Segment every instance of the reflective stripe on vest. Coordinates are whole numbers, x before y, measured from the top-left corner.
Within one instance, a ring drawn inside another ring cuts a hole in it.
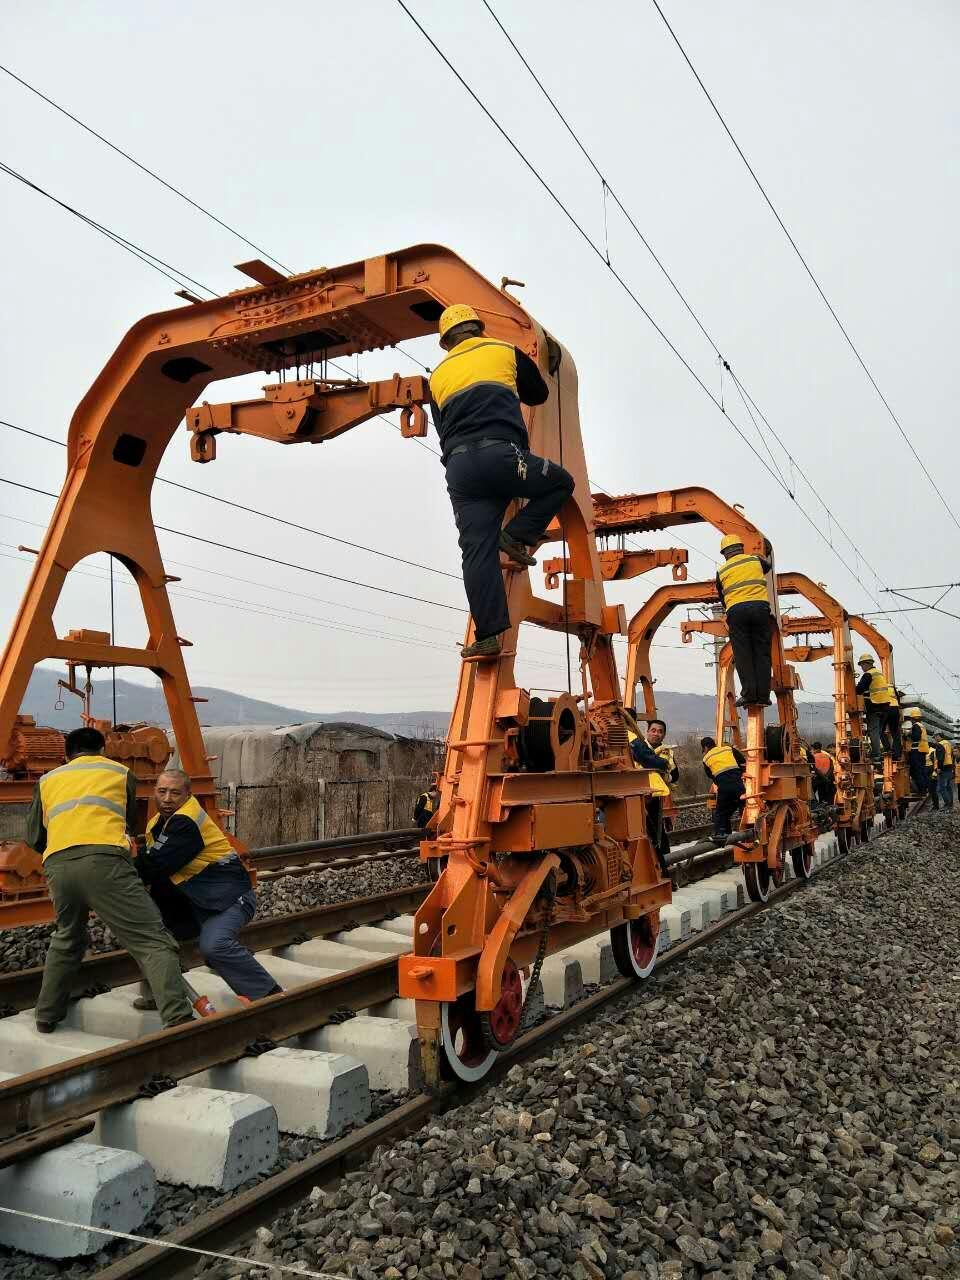
[[[211,865],[224,864],[238,857],[228,839],[195,798],[191,795],[172,817],[183,816],[191,819],[197,826],[203,839],[204,847],[193,860],[171,875],[170,880],[175,884],[180,884],[194,877]],[[160,819],[159,813],[147,825],[146,838],[148,849],[155,844],[153,833]]]
[[[870,702],[876,705],[884,705],[895,704],[896,700],[891,687],[880,670],[872,669],[865,673],[870,676],[870,685],[865,695]]]
[[[952,745],[947,739],[942,739],[941,743],[944,753],[944,760],[945,766],[952,766],[954,763],[954,757]]]
[[[437,806],[436,802],[432,799],[429,792],[424,792],[419,795],[417,801],[417,807],[421,807],[426,814],[431,815],[435,812]]]
[[[739,765],[731,747],[726,744],[720,744],[708,750],[703,757],[703,762],[714,779],[720,774],[733,769],[739,770]]]
[[[921,736],[918,742],[911,742],[911,749],[920,751],[925,754],[929,751],[929,744],[926,731],[925,726],[921,725]]]
[[[756,556],[742,553],[732,557],[719,567],[718,573],[723,593],[724,608],[728,609],[737,604],[756,601],[768,602],[768,590],[760,559]]]
[[[40,779],[39,790],[47,841],[43,859],[72,846],[92,844],[114,846],[126,849],[126,813],[128,768],[98,755],[75,757],[70,763],[51,771]]]
[[[429,380],[431,396],[438,408],[443,410],[454,397],[480,384],[490,384],[505,387],[517,395],[517,364],[515,348],[510,344],[480,337],[468,339],[458,344],[433,371]]]

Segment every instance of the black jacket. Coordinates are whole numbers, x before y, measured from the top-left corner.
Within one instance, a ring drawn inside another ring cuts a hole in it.
[[[170,877],[188,864],[202,851],[204,844],[200,829],[192,819],[182,814],[175,814],[165,821],[162,816],[153,830],[154,844],[137,858],[137,868],[143,880],[149,885],[162,881],[170,882]],[[182,893],[201,913],[222,912],[252,887],[251,878],[238,856],[224,863],[211,864],[187,880],[172,886],[177,892]]]

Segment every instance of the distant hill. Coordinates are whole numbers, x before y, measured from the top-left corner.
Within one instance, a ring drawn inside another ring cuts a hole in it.
[[[285,725],[308,721],[347,722],[371,726],[397,735],[409,737],[445,737],[449,720],[449,711],[422,711],[374,713],[358,711],[322,712],[270,703],[213,687],[194,686],[194,695],[209,699],[197,707],[201,723],[215,725]],[[66,694],[62,711],[53,709],[58,698],[57,671],[39,667],[32,675],[21,710],[34,716],[38,723],[68,730],[79,723],[79,700]],[[713,731],[714,700],[707,695],[657,690],[657,703],[661,716],[667,721],[670,741],[689,733]],[[165,726],[170,722],[160,686],[150,687],[117,678],[117,719],[121,724],[142,721]],[[799,728],[806,738],[832,737],[833,713],[831,703],[802,703]],[[94,680],[93,714],[109,718],[112,704],[110,678]]]

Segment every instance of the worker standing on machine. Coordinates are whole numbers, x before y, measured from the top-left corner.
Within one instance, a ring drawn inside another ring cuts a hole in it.
[[[938,787],[940,800],[945,809],[953,810],[954,772],[954,757],[952,744],[947,737],[943,736],[936,746],[939,782]]]
[[[725,562],[720,568],[716,578],[717,589],[725,610],[735,668],[740,682],[741,696],[737,701],[738,706],[770,706],[772,668],[771,646],[772,618],[766,575],[771,571],[771,563],[761,556],[745,554],[743,540],[739,535],[726,535],[720,543]]]
[[[725,743],[718,745],[713,737],[703,737],[700,742],[705,772],[716,787],[716,798],[712,839],[717,844],[724,844],[731,833],[731,820],[740,806],[745,790],[743,775],[746,765],[746,758],[737,748]]]
[[[49,1033],[65,1018],[74,979],[88,943],[88,916],[94,911],[138,964],[152,991],[165,1027],[193,1021],[193,1010],[180,970],[178,947],[134,870],[127,834],[136,824],[136,780],[125,765],[104,758],[105,737],[94,727],[81,727],[65,735],[66,764],[45,774],[37,783],[27,821],[26,843],[42,856],[44,872],[56,914],[56,926],[50,940],[35,1017],[38,1031]]]
[[[511,627],[499,556],[501,551],[516,563],[526,567],[536,563],[529,549],[541,543],[547,527],[573,492],[575,480],[561,465],[531,453],[520,405],[543,405],[550,390],[533,360],[512,344],[483,337],[484,326],[473,307],[458,303],[445,309],[439,320],[439,342],[448,353],[430,376],[431,410],[440,442],[447,486],[459,534],[464,584],[475,629],[475,640],[461,651],[464,658],[495,658],[502,650],[502,633]],[[509,504],[518,498],[528,501],[503,529],[501,525]]]
[[[929,783],[927,759],[929,750],[929,744],[925,728],[920,719],[920,710],[914,707],[906,710],[903,716],[910,722],[906,737],[909,749],[908,754],[909,772],[914,793],[920,796],[926,796],[929,792]]]
[[[256,897],[248,871],[220,828],[192,795],[189,775],[179,769],[167,769],[158,777],[154,793],[158,811],[146,828],[146,850],[137,858],[137,868],[146,884],[168,881],[186,898],[196,920],[198,948],[207,966],[227,983],[243,1003],[281,992],[280,986],[238,938],[241,928],[253,918],[256,910]]]
[[[884,753],[889,752],[894,760],[900,760],[902,752],[902,744],[899,726],[899,706],[894,688],[890,685],[869,654],[863,654],[858,660],[862,673],[856,685],[857,694],[863,696],[874,764],[881,764]]]
[[[813,742],[812,748],[813,786],[816,799],[820,802],[826,804],[833,804],[836,796],[836,778],[834,758],[824,749],[822,742]]]

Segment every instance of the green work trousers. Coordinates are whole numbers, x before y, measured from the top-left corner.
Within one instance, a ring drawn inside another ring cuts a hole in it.
[[[50,855],[42,865],[56,912],[56,925],[46,956],[42,986],[36,1009],[36,1021],[56,1023],[64,1019],[77,970],[88,944],[88,913],[95,912],[139,965],[151,989],[165,1027],[192,1020],[192,1006],[182,977],[178,945],[164,926],[160,913],[148,894],[126,852],[112,846],[86,845],[72,847]]]

